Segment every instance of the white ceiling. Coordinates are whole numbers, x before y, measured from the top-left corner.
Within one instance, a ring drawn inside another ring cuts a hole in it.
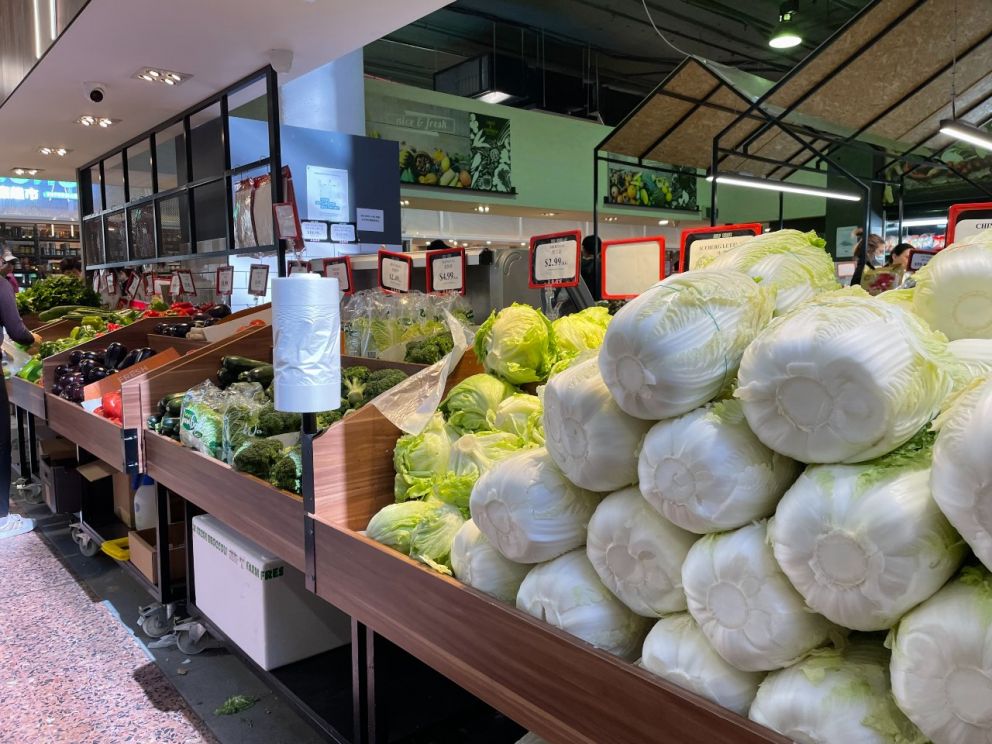
[[[279,78],[282,83],[357,49],[447,4],[444,0],[378,0],[366,3],[336,0],[92,0],[0,109],[0,175],[9,175],[12,167],[43,167],[42,179],[75,180],[75,169],[266,65],[270,48],[294,51],[293,69]],[[176,88],[136,80],[133,76],[144,65],[191,74],[192,78]],[[84,113],[122,120],[110,129],[84,128],[73,121]],[[83,92],[86,81],[105,83],[107,95],[102,104],[91,104]],[[42,157],[36,150],[42,145],[64,146],[73,150],[67,158]]]

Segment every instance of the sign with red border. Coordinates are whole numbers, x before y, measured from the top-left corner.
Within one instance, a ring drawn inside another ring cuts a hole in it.
[[[662,235],[603,241],[601,249],[601,291],[603,299],[633,299],[665,277],[665,239]]]
[[[182,293],[188,295],[196,295],[196,288],[193,273],[189,270],[179,270],[176,272],[179,276],[180,284]]]
[[[133,300],[135,297],[142,283],[142,277],[136,272],[131,272],[128,278],[126,286],[126,293],[129,300]]]
[[[104,275],[105,286],[106,290],[109,294],[115,294],[117,290],[116,285],[116,276],[114,270],[107,270]]]
[[[532,288],[559,287],[573,287],[578,285],[580,272],[580,256],[581,234],[578,230],[565,232],[533,236],[530,241],[528,265],[529,269],[528,286]]]
[[[231,295],[233,292],[234,267],[229,265],[220,267],[216,270],[215,285],[215,290],[218,295]]]
[[[269,266],[266,264],[254,264],[250,266],[249,274],[248,295],[263,297],[267,292]]]
[[[146,295],[150,298],[155,293],[156,275],[153,271],[144,275],[144,288]]]
[[[463,247],[428,251],[425,256],[426,289],[428,293],[445,293],[456,292],[462,295],[466,295],[467,257]]]
[[[325,277],[338,279],[340,291],[347,295],[354,293],[354,288],[351,262],[349,256],[323,258],[323,273]]]
[[[681,232],[679,272],[694,269],[701,258],[718,255],[753,237],[762,234],[762,226],[757,223],[743,223],[739,224],[685,229]]]
[[[181,280],[178,271],[175,271],[172,275],[170,282],[169,289],[170,294],[173,298],[178,297],[181,291]]]
[[[281,239],[294,240],[300,237],[294,205],[287,202],[273,204],[273,213],[277,239]]]
[[[956,204],[951,206],[948,213],[948,221],[944,243],[945,247],[956,241],[962,240],[985,230],[992,229],[992,202],[984,202],[982,203],[974,203]]]
[[[907,271],[914,272],[925,266],[938,251],[934,250],[916,249],[911,249],[909,255]]]
[[[380,249],[378,253],[378,265],[379,287],[387,292],[404,293],[410,291],[413,271],[413,259],[408,254],[398,253]]]

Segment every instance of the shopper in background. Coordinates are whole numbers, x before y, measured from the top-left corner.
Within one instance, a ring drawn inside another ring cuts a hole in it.
[[[81,265],[79,259],[74,257],[69,257],[61,260],[59,265],[60,267],[60,273],[65,274],[73,275],[77,277],[81,275]]]
[[[5,245],[2,250],[2,266],[0,266],[0,274],[3,274],[15,294],[20,291],[19,282],[13,273],[17,259],[8,246]]]
[[[582,242],[581,260],[580,271],[582,278],[592,295],[594,301],[601,300],[600,281],[601,277],[596,265],[596,258],[601,252],[601,241],[597,235],[587,235]]]
[[[12,449],[10,419],[0,427],[0,539],[10,537],[31,531],[34,526],[34,521],[9,512],[9,503],[11,484],[11,459]],[[14,293],[6,282],[0,282],[0,324],[5,332],[12,340],[26,346],[41,342],[41,338],[26,328],[17,310]],[[10,408],[5,384],[0,385],[0,411],[7,412]]]
[[[889,256],[887,265],[900,268],[904,271],[908,270],[910,254],[914,246],[908,243],[900,243],[893,248]]]
[[[865,257],[864,270],[861,277],[860,284],[870,295],[877,295],[885,291],[897,288],[901,280],[901,272],[895,271],[893,267],[885,265],[885,242],[878,234],[869,234],[867,243],[868,247]],[[864,250],[864,239],[859,239],[854,251],[854,258],[858,259],[862,250]],[[860,230],[856,234],[861,235],[864,233]]]
[[[432,251],[437,250],[446,250],[452,248],[442,240],[438,239],[434,239],[428,246],[428,250]]]

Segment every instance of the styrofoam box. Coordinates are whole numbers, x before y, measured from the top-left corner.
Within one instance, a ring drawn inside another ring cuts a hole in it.
[[[210,515],[198,515],[192,522],[196,604],[224,635],[264,669],[269,670],[348,644],[350,640],[350,618],[306,589],[303,574]]]

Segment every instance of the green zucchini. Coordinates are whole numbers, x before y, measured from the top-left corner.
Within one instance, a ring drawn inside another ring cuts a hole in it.
[[[241,373],[238,377],[238,381],[245,382],[258,382],[265,388],[271,384],[274,378],[274,368],[271,364],[266,364]]]
[[[222,367],[237,375],[255,368],[269,364],[268,362],[250,359],[245,357],[237,356],[226,356],[221,359]]]
[[[162,416],[160,424],[160,433],[167,434],[173,432],[177,432],[179,429],[181,418],[177,416]]]
[[[182,401],[185,396],[185,392],[173,393],[164,396],[158,403],[158,410],[161,415],[168,415],[177,416],[181,410]]]

